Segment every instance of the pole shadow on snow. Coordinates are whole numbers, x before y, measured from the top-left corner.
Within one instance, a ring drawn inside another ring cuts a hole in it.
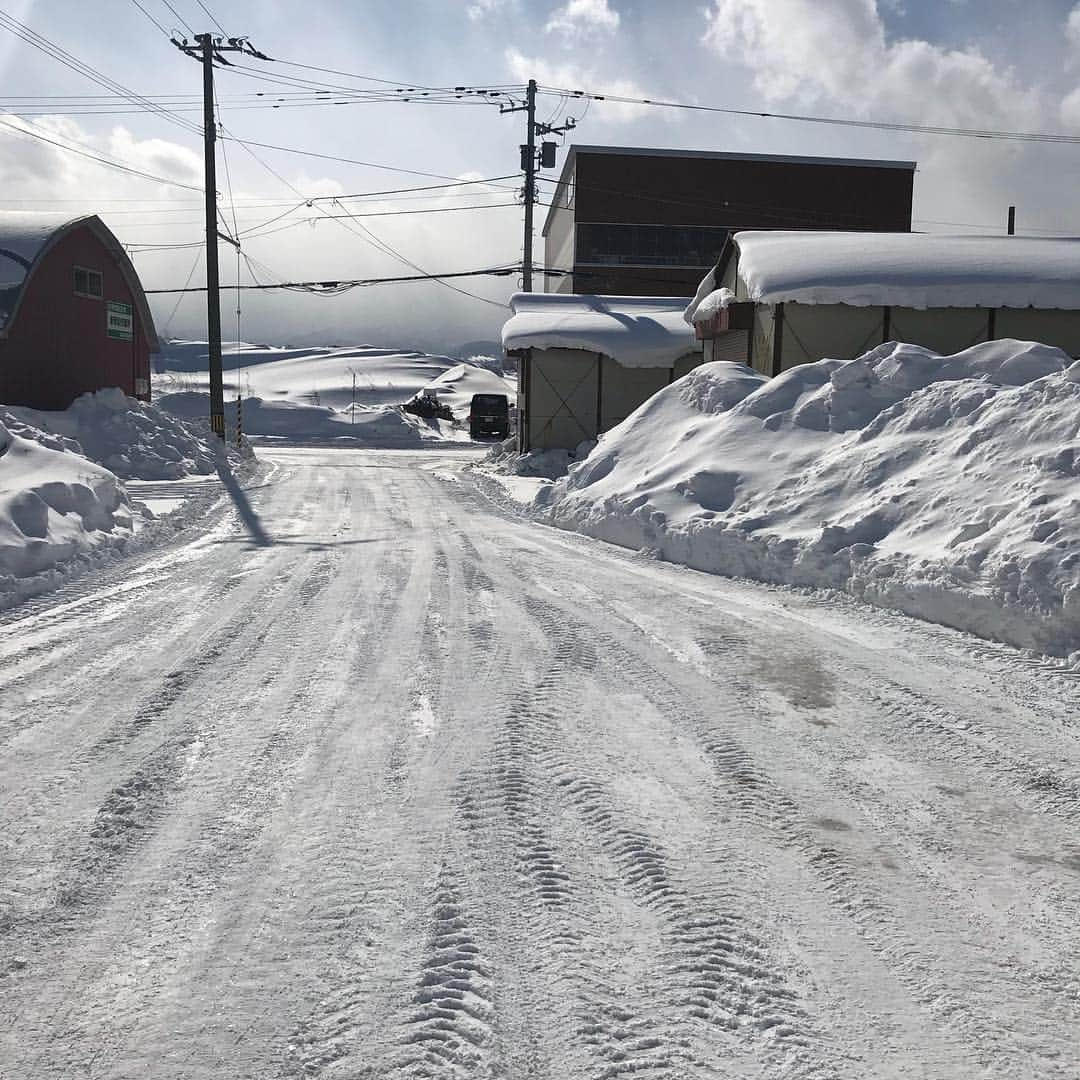
[[[263,526],[259,517],[252,507],[246,493],[237,480],[224,456],[219,456],[217,463],[217,471],[222,483],[233,502],[254,544],[261,547],[272,546],[275,542]]]

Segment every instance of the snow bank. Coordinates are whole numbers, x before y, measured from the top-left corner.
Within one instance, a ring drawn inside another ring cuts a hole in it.
[[[18,581],[40,574],[100,546],[121,543],[131,536],[132,517],[126,493],[114,474],[67,449],[47,446],[51,437],[43,432],[41,441],[13,433],[4,423],[0,423],[0,598],[15,591]]]
[[[538,493],[538,509],[554,523],[711,572],[849,592],[871,602],[1046,654],[1080,658],[1080,365],[1055,348],[1017,341],[995,341],[944,358],[914,345],[886,344],[853,361],[822,360],[767,380],[747,367],[723,362],[703,365],[650,399],[602,440],[585,461],[571,467],[568,477]]]
[[[663,297],[615,297],[520,293],[511,297],[512,316],[504,326],[502,339],[505,350],[561,348],[582,350],[611,357],[624,367],[672,367],[679,358],[701,349],[683,318],[688,300]]]
[[[79,396],[64,412],[42,412],[14,406],[7,410],[8,424],[21,422],[37,432],[28,436],[53,447],[67,449],[84,455],[124,479],[165,480],[212,473],[216,466],[208,425],[201,431],[158,407],[125,396],[121,390],[113,388]],[[205,420],[205,410],[197,419]]]
[[[299,441],[319,441],[354,439],[366,444],[399,448],[415,448],[467,437],[446,424],[409,415],[396,406],[368,406],[360,404],[341,411],[325,406],[308,405],[288,400],[268,401],[255,397],[242,400],[242,423],[244,435],[277,438]],[[192,391],[164,395],[158,399],[161,407],[181,417],[196,419],[205,416],[208,408],[208,395]],[[226,402],[227,434],[235,428],[235,402]]]
[[[895,306],[921,309],[943,307],[1078,308],[1077,282],[1080,278],[1080,239],[1004,236],[955,236],[909,233],[743,231],[733,237],[738,250],[738,271],[750,300],[768,304],[787,301],[811,304],[843,303],[858,306]],[[689,318],[704,297],[702,291],[691,306]]]

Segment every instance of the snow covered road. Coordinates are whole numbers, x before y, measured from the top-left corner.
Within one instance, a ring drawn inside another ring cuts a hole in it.
[[[973,639],[897,616],[682,570],[514,517],[475,485],[463,454],[262,449],[276,469],[209,532],[87,578],[0,617],[0,1075],[6,1080],[53,1078],[602,1078],[1074,1078],[1080,1075],[1080,682]]]

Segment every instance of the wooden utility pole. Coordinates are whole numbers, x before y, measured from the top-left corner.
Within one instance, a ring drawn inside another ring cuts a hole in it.
[[[501,106],[500,113],[525,111],[527,120],[526,143],[520,146],[521,166],[524,173],[524,232],[522,274],[522,292],[533,292],[533,230],[534,208],[536,201],[536,168],[554,168],[556,143],[544,143],[539,156],[536,147],[536,135],[563,134],[577,126],[574,118],[568,118],[562,126],[555,127],[535,121],[537,82],[533,79],[529,79],[526,89],[526,98],[524,104]]]
[[[250,45],[245,38],[227,38],[204,33],[195,35],[193,44],[185,38],[171,40],[183,53],[200,61],[203,70],[204,161],[206,256],[207,322],[210,396],[210,425],[215,434],[224,440],[225,428],[221,336],[220,287],[218,257],[218,240],[223,239],[240,249],[237,241],[220,233],[217,226],[216,151],[217,130],[214,114],[213,63],[230,66],[223,53],[241,53],[261,59],[270,59]]]
[[[535,120],[536,80],[530,79],[527,86],[526,108],[527,118],[527,144],[522,148],[525,177],[524,197],[525,201],[524,218],[524,238],[522,284],[523,291],[532,292],[533,252],[533,212],[535,200],[535,180],[536,160],[535,137],[536,133]]]

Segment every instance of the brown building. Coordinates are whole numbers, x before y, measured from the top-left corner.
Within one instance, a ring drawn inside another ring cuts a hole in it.
[[[692,296],[705,273],[714,266],[729,234],[746,229],[787,229],[910,232],[915,163],[597,146],[571,146],[543,228],[546,267],[574,271],[562,277],[547,277],[547,291],[607,295]]]

